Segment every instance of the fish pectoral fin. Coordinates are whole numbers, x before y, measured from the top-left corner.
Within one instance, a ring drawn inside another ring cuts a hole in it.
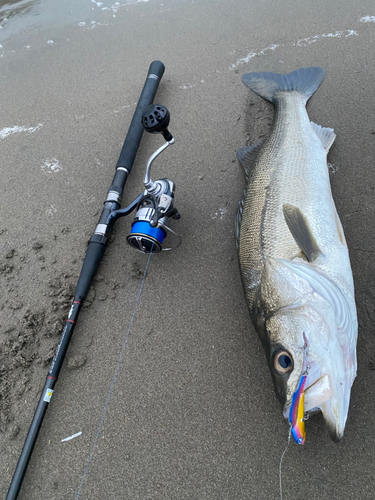
[[[289,229],[296,242],[306,256],[309,262],[313,262],[322,253],[318,245],[309,223],[307,219],[299,208],[290,204],[283,204],[283,210],[284,218]]]
[[[321,141],[324,148],[327,153],[330,149],[332,145],[335,140],[336,136],[333,129],[327,127],[323,127],[313,122],[310,122],[313,129]]]
[[[237,158],[244,169],[245,170],[246,178],[248,178],[251,170],[254,164],[260,148],[262,144],[262,141],[258,141],[255,145],[246,146],[241,148],[237,151]]]

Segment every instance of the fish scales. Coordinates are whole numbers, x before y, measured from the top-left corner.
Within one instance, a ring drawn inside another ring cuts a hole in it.
[[[306,389],[319,382],[325,393],[315,390],[314,397],[305,399],[317,403],[313,410],[322,410],[331,438],[335,441],[341,439],[347,416],[351,388],[356,372],[356,353],[357,323],[353,282],[348,251],[345,238],[332,196],[327,165],[327,153],[335,137],[333,130],[310,122],[305,106],[308,99],[317,89],[325,74],[321,68],[303,68],[287,75],[278,75],[270,73],[250,73],[242,76],[245,84],[275,105],[276,109],[274,120],[269,137],[260,145],[240,149],[237,156],[246,170],[247,184],[237,215],[237,244],[241,275],[252,321],[263,343],[277,394],[284,406],[284,415],[288,414],[292,397],[308,359],[312,374],[307,381]],[[275,360],[281,352],[285,353],[279,358],[290,365],[275,372]],[[330,364],[328,352],[333,360]]]

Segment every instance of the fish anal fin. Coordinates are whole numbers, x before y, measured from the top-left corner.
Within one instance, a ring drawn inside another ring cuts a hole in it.
[[[298,245],[306,256],[309,262],[313,262],[322,253],[315,238],[307,219],[299,208],[290,204],[283,204],[283,210],[284,218],[293,237]]]
[[[333,128],[323,127],[313,122],[310,122],[313,129],[321,141],[324,148],[327,153],[330,149],[336,137],[336,135]]]
[[[248,178],[251,170],[255,162],[255,160],[258,155],[259,150],[262,144],[262,141],[258,141],[255,145],[246,146],[242,148],[237,151],[237,158],[244,169],[247,178]]]

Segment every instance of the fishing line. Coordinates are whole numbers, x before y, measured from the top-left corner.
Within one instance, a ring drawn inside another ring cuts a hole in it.
[[[90,467],[96,447],[98,441],[101,433],[105,418],[108,409],[114,386],[116,382],[118,374],[127,345],[129,336],[139,304],[141,295],[150,261],[152,253],[153,245],[152,245],[147,262],[144,272],[138,295],[129,326],[121,350],[116,368],[110,386],[106,401],[96,435],[93,442],[88,460],[82,476],[76,493],[75,500],[79,500],[82,489]]]
[[[286,453],[289,447],[291,435],[291,426],[289,426],[289,430],[288,439],[287,445],[283,452],[280,460],[279,469],[279,474],[280,492],[280,500],[283,500],[282,491],[282,463],[284,456]]]

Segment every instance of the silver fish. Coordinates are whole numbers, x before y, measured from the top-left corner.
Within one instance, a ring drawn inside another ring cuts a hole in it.
[[[356,375],[356,345],[358,328],[352,274],[347,246],[341,223],[332,198],[327,161],[327,154],[336,137],[333,129],[322,127],[310,121],[306,109],[306,102],[317,89],[326,74],[322,68],[301,68],[288,74],[250,73],[243,75],[242,80],[253,91],[273,103],[276,109],[273,125],[268,138],[262,143],[240,149],[236,154],[246,173],[247,185],[236,215],[236,235],[241,276],[252,322],[263,344],[277,395],[283,406],[284,417],[288,418],[293,395],[303,374],[308,373],[304,394],[304,410],[307,415],[321,409],[331,439],[336,442],[342,438],[348,414],[351,388]]]

